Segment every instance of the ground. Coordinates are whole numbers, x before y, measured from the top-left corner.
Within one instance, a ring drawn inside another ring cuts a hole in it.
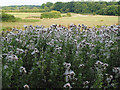
[[[99,25],[107,25],[118,24],[118,16],[111,16],[95,15],[89,15],[73,14],[72,12],[72,17],[65,17],[54,19],[41,19],[39,18],[41,14],[42,13],[9,13],[7,14],[11,14],[15,16],[15,17],[19,17],[20,18],[30,20],[31,18],[31,21],[29,22],[3,22],[2,25],[4,27],[16,27],[20,29],[20,28],[23,29],[23,25],[34,25],[32,26],[37,25],[45,25],[45,27],[48,27],[52,24],[61,24],[65,26],[67,26],[72,23],[77,24],[84,24],[88,26],[89,27],[91,27]]]

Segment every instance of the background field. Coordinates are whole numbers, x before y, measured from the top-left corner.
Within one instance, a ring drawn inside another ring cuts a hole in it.
[[[67,26],[72,23],[77,24],[84,24],[88,26],[89,27],[91,27],[99,25],[107,25],[118,24],[118,16],[111,16],[95,15],[86,15],[76,14],[72,13],[72,17],[65,17],[54,19],[41,19],[39,18],[41,14],[42,13],[9,13],[7,14],[11,14],[15,16],[16,17],[17,17],[28,20],[29,21],[23,22],[18,21],[20,22],[4,22],[2,23],[2,27],[15,27],[23,29],[23,25],[45,25],[45,27],[48,27],[52,24],[61,24],[65,26]]]

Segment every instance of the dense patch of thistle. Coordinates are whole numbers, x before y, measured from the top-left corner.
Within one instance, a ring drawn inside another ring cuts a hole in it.
[[[94,27],[92,28],[87,28],[87,26],[83,24],[77,26],[73,24],[70,25],[69,29],[65,27],[56,25],[55,23],[48,28],[44,28],[46,27],[42,25],[40,26],[35,26],[29,25],[31,26],[24,25],[25,30],[19,30],[15,28],[11,31],[2,32],[2,60],[3,78],[2,76],[3,82],[3,88],[21,88],[21,87],[29,89],[30,88],[86,88],[107,88],[111,87],[114,88],[119,87],[120,83],[120,63],[119,58],[120,58],[118,50],[119,50],[119,43],[118,43],[120,39],[119,35],[120,29],[119,31],[120,26],[116,25],[107,26],[103,26],[99,28]]]

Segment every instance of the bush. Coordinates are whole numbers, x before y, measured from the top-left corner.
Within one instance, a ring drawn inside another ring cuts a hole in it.
[[[49,12],[46,12],[41,14],[40,18],[42,19],[43,18],[57,18],[61,17],[61,13],[57,11],[53,11]]]
[[[71,13],[67,13],[67,16],[70,17],[71,17]]]
[[[96,15],[95,11],[94,13],[93,11],[93,15]]]
[[[15,22],[17,20],[13,15],[7,14],[6,15],[3,11],[2,16],[2,21],[5,22],[3,21],[8,22]]]

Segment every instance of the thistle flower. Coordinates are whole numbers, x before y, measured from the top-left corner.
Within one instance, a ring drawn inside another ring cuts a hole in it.
[[[79,48],[83,47],[83,46],[80,42],[77,46],[78,51],[79,49]]]
[[[94,59],[98,57],[94,54],[93,53],[90,57],[90,58],[94,58]]]
[[[18,60],[18,57],[15,55],[9,55],[11,56],[7,56],[7,58],[9,61]]]
[[[84,81],[86,82],[83,82],[84,87],[82,88],[88,88],[88,84],[91,82],[88,81]]]
[[[13,51],[9,51],[8,54],[8,55],[12,55],[13,53]]]
[[[24,25],[25,31],[27,29],[27,25]]]
[[[81,27],[80,23],[79,25],[78,23],[78,27]]]
[[[66,69],[70,69],[71,65],[72,64],[68,63],[64,62],[63,64]]]
[[[103,63],[101,61],[97,61],[94,66],[96,67],[97,71],[102,70]]]
[[[22,43],[22,40],[21,40],[17,38],[16,37],[16,41],[20,43]]]
[[[16,53],[19,54],[25,53],[24,52],[24,50],[22,49],[17,48],[17,49]]]
[[[94,64],[97,65],[101,65],[104,64],[100,61],[98,61]]]
[[[80,64],[79,67],[82,68],[84,67],[84,64]]]
[[[20,72],[22,72],[27,73],[26,69],[22,66],[20,68]]]
[[[39,53],[39,51],[36,47],[32,53],[31,52],[32,55],[36,53]]]
[[[64,85],[64,88],[67,88],[71,89],[72,88],[70,84],[71,83],[68,83]]]
[[[103,66],[103,67],[105,70],[107,66],[108,68],[108,64],[106,63],[104,63]]]
[[[28,84],[24,85],[24,89],[25,88],[29,90],[29,86],[27,85]]]
[[[70,74],[70,79],[74,79],[75,74],[74,71],[70,70],[69,76]]]
[[[113,76],[111,75],[106,79],[109,84],[113,78]]]
[[[89,84],[89,81],[86,81],[82,84],[87,85]]]
[[[6,65],[5,64],[4,69],[7,69],[9,67]]]
[[[116,73],[120,74],[120,68],[118,67],[113,67],[112,71]]]

